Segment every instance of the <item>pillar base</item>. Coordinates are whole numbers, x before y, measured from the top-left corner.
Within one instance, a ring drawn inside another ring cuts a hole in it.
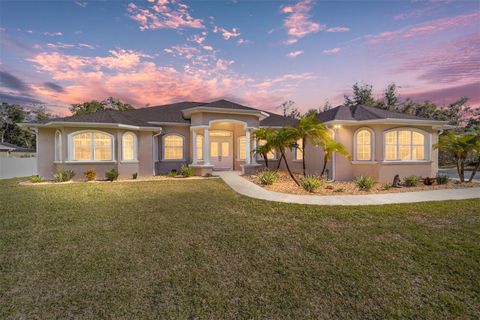
[[[262,165],[260,164],[242,164],[241,166],[240,164],[241,170],[241,174],[244,175],[251,175],[256,173],[258,169],[262,167]]]
[[[193,169],[194,173],[194,175],[199,176],[204,176],[208,174],[212,174],[213,172],[213,165],[203,165],[195,164],[197,165],[190,164],[189,167]]]

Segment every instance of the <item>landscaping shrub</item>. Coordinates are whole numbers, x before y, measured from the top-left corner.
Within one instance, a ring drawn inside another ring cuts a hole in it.
[[[439,185],[446,184],[449,182],[449,177],[446,175],[437,175],[436,179],[436,183]]]
[[[337,188],[339,189],[335,189],[334,192],[339,193],[341,193],[345,191],[344,188]]]
[[[172,170],[166,175],[169,177],[175,177],[177,174],[176,170]]]
[[[368,191],[375,185],[375,181],[372,177],[368,176],[357,176],[356,178],[355,176],[354,182],[359,189],[363,191]]]
[[[94,181],[96,178],[96,171],[92,169],[85,171],[84,174],[88,182],[89,181]]]
[[[60,171],[53,175],[55,182],[63,182],[70,181],[75,175],[75,173],[71,170],[66,170],[64,171]]]
[[[132,174],[132,179],[135,179],[133,180],[137,179],[138,175],[138,173],[136,172]]]
[[[193,168],[186,166],[182,165],[180,168],[179,173],[184,177],[188,177],[193,176]]]
[[[386,183],[383,185],[383,190],[389,190],[393,187],[392,184]]]
[[[113,181],[118,179],[119,174],[117,170],[113,169],[105,173],[105,176],[108,181],[113,182]]]
[[[433,178],[427,177],[423,179],[423,180],[424,185],[431,186],[429,185],[433,185],[434,181],[435,183],[436,178]]]
[[[414,187],[418,185],[420,183],[421,179],[420,177],[413,175],[412,175],[404,178],[404,185],[407,187]]]
[[[304,175],[299,181],[302,188],[308,192],[313,192],[322,185],[322,180],[315,176],[311,175]]]
[[[34,177],[33,175],[30,179],[31,182],[33,183],[37,183],[44,182],[44,181],[40,176],[36,175]]]
[[[257,176],[257,180],[263,185],[271,185],[278,180],[278,175],[277,171],[273,170],[266,169],[259,172],[258,172]]]
[[[204,177],[213,177],[213,174],[209,172],[205,173]]]

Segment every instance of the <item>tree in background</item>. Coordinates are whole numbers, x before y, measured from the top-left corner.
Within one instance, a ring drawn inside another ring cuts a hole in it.
[[[91,114],[101,110],[115,110],[122,111],[134,109],[134,108],[131,104],[121,102],[120,100],[112,97],[110,97],[102,101],[93,100],[85,102],[78,104],[72,104],[69,109],[73,115]]]
[[[354,106],[359,104],[367,106],[375,106],[377,103],[373,95],[373,85],[365,84],[361,85],[356,83],[352,86],[353,92],[353,96],[351,97],[344,94],[344,106]]]
[[[296,108],[295,103],[294,101],[288,100],[284,102],[279,106],[276,108],[281,110],[284,117],[288,117],[296,119],[299,119],[301,115],[300,111]]]
[[[392,83],[388,85],[384,92],[384,103],[385,109],[390,110],[391,110],[395,109],[399,101],[398,97],[397,96],[397,88],[396,84],[392,82]]]
[[[23,107],[14,104],[2,103],[0,107],[0,142],[7,142],[22,147],[31,148],[35,147],[36,138],[33,132],[26,128],[18,126],[18,122],[19,123],[24,121],[27,113]]]

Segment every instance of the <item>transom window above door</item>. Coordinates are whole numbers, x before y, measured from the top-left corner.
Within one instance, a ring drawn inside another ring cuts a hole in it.
[[[212,130],[209,132],[209,136],[225,137],[229,137],[232,136],[232,132],[231,131],[217,130]]]

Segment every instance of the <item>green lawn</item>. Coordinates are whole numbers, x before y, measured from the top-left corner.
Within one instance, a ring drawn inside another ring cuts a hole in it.
[[[241,318],[458,318],[480,318],[480,200],[453,201],[415,204],[361,207],[324,207],[282,204],[255,200],[237,195],[218,179],[198,181],[193,180],[53,185],[26,187],[16,186],[16,180],[0,181],[0,318],[206,318],[210,319]]]

